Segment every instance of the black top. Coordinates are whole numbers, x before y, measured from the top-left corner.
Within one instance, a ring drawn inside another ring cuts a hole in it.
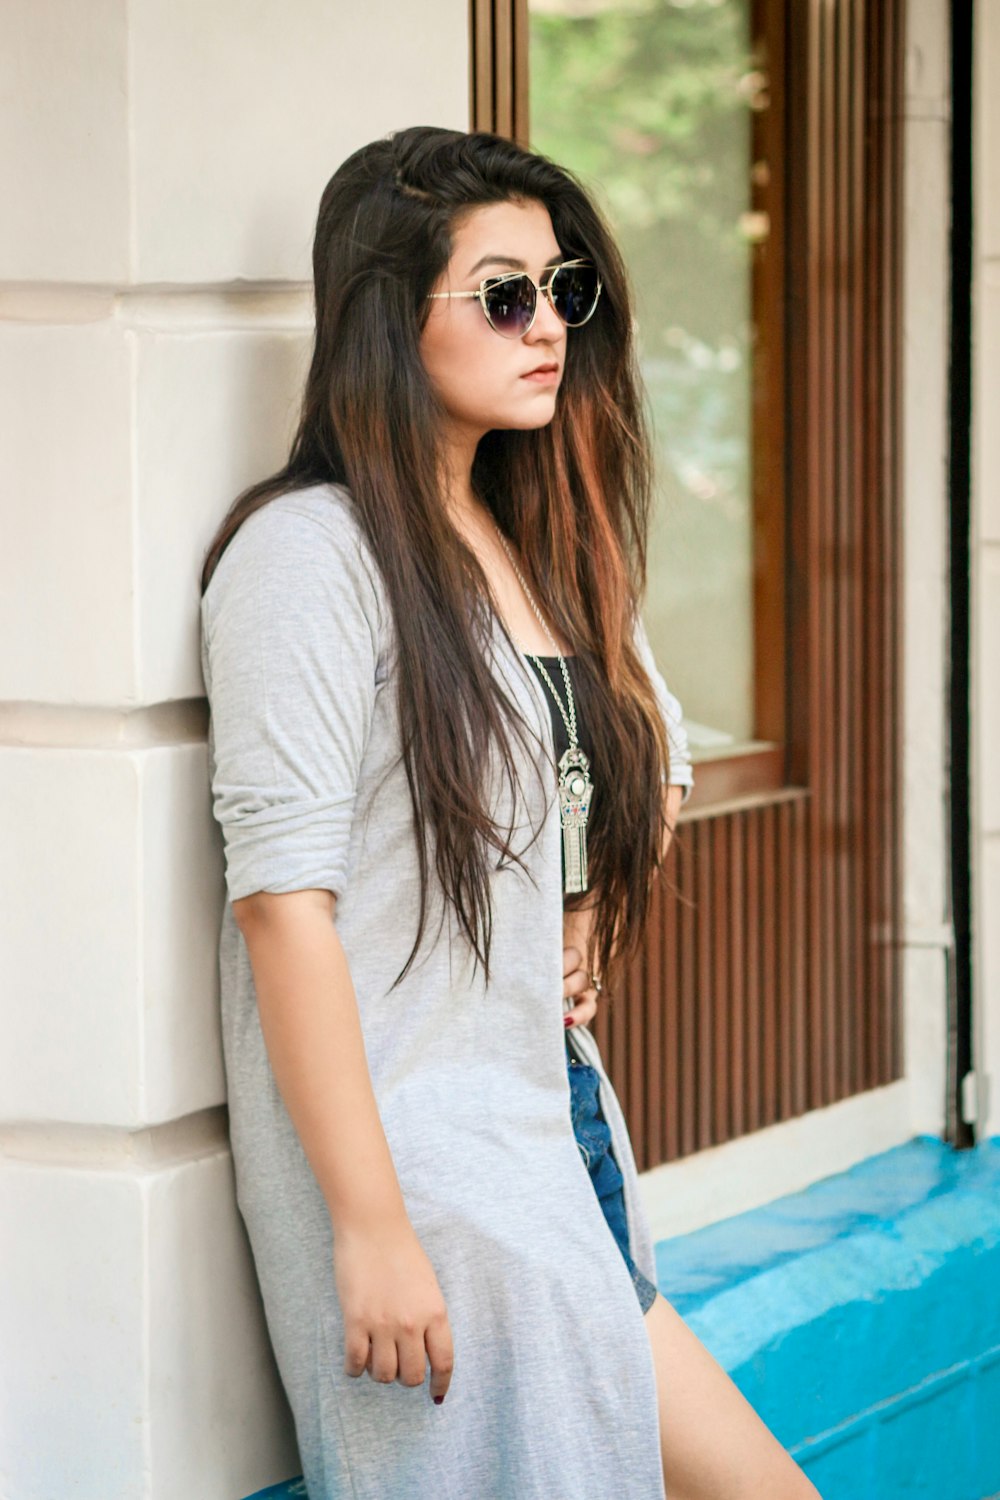
[[[564,657],[572,683],[577,717],[576,730],[578,743],[591,762],[591,777],[594,762],[593,745],[582,702],[582,694],[579,686],[580,676],[577,655],[568,655]],[[552,689],[536,665],[526,653],[522,653],[533,669],[543,689],[550,710],[557,766],[561,757],[569,747],[569,736],[562,714],[553,698]],[[537,653],[556,687],[560,701],[568,716],[568,707],[565,682],[557,656]],[[562,879],[565,884],[565,861],[560,840]]]

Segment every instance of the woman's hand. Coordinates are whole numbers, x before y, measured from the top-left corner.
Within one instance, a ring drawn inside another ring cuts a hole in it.
[[[564,976],[563,981],[564,999],[571,998],[574,1003],[565,1013],[564,1024],[578,1025],[587,1023],[596,1015],[598,990],[591,983],[591,977],[584,968],[584,955],[575,944],[563,947]]]
[[[431,1365],[430,1395],[440,1405],[450,1385],[454,1361],[453,1338],[445,1302],[434,1270],[408,1218],[368,1229],[338,1227],[334,1235],[334,1276],[345,1329],[345,1374],[359,1378],[366,1370],[374,1381],[415,1386],[424,1382],[427,1359]]]

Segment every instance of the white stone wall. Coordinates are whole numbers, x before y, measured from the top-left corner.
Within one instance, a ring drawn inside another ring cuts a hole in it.
[[[904,1068],[909,1090],[909,1120],[912,1133],[944,1134],[946,1128],[948,969],[954,940],[950,911],[948,825],[948,387],[950,264],[950,45],[948,0],[909,0],[905,22],[903,313],[901,498],[902,566],[902,954]]]
[[[330,5],[323,0],[6,0],[3,7],[0,259],[0,641],[0,1462],[0,1493],[13,1500],[234,1500],[299,1471],[293,1432],[273,1366],[230,1171],[217,1010],[217,936],[223,897],[221,849],[210,811],[204,741],[206,720],[197,650],[198,573],[205,545],[236,491],[284,459],[310,344],[310,241],[321,189],[340,160],[364,142],[414,122],[468,128],[468,18],[465,0]]]
[[[973,591],[974,897],[977,1066],[987,1083],[979,1093],[978,1122],[980,1133],[1000,1135],[1000,422],[1000,95],[1000,0],[978,0],[975,16],[975,124],[974,161],[975,225],[974,238]]]

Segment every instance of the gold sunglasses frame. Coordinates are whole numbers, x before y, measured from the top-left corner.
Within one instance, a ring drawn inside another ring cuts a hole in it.
[[[525,271],[514,271],[507,273],[483,278],[477,290],[450,291],[426,294],[428,300],[436,298],[476,298],[491,329],[506,338],[520,338],[530,330],[536,318],[541,294],[545,296],[553,310],[567,328],[583,327],[596,310],[603,287],[603,282],[599,272],[597,276],[597,287],[593,306],[587,316],[578,323],[567,323],[555,306],[550,291],[552,276],[548,277],[542,286]],[[485,291],[508,280],[526,278],[535,287],[536,299],[529,322],[521,332],[512,334],[504,333],[493,324],[485,303]],[[547,270],[553,274],[561,268],[584,265],[595,266],[591,257],[578,257],[541,268],[543,276]]]

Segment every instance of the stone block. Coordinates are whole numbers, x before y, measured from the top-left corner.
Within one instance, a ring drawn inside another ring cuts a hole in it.
[[[218,935],[224,899],[221,843],[212,820],[205,744],[191,743],[142,750],[6,748],[0,751],[0,818],[6,833],[0,844],[0,1011],[5,1042],[0,1054],[0,1094],[4,1119],[16,1121],[56,1121],[136,1127],[170,1119],[223,1102],[225,1093],[218,1008]]]
[[[279,0],[257,0],[249,25],[243,0],[140,0],[131,8],[132,116],[134,146],[136,278],[142,282],[215,283],[242,280],[309,281],[311,241],[322,189],[339,163],[358,147],[392,130],[420,122],[468,130],[468,11],[463,0],[434,0],[412,8],[381,0],[359,7],[304,0],[290,7]]]
[[[229,1500],[301,1471],[291,1420],[275,1368],[242,1222],[237,1215],[228,1150],[149,1171],[75,1168],[0,1159],[0,1343],[8,1353],[0,1369],[0,1407],[4,1414],[4,1492],[28,1500]]]
[[[0,637],[18,646],[0,654],[0,699],[40,703],[133,705],[137,700],[133,619],[134,579],[132,559],[135,533],[131,489],[131,349],[129,336],[109,321],[56,325],[0,322],[0,404],[5,414],[4,442],[0,451],[0,530],[13,543],[0,549]]]
[[[4,131],[0,137],[0,280],[117,283],[127,279],[129,268],[128,7],[126,0],[63,0],[59,3],[40,3],[36,0],[6,0],[3,9],[4,44],[0,51],[0,96],[3,100]]]

